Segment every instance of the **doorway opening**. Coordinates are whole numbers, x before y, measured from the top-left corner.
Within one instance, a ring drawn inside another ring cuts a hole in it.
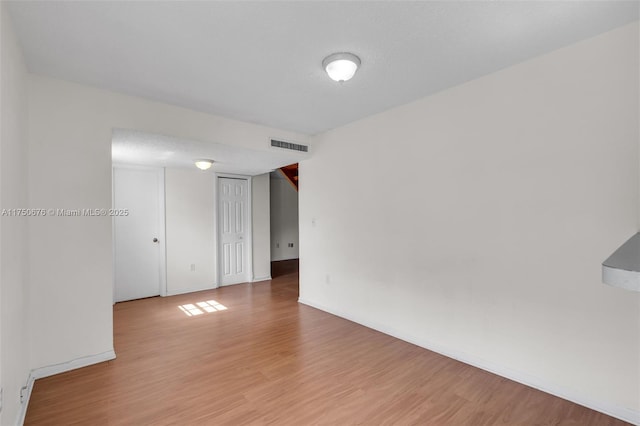
[[[271,274],[272,278],[297,271],[299,266],[298,194],[298,163],[276,170],[270,174],[270,195],[271,263]]]

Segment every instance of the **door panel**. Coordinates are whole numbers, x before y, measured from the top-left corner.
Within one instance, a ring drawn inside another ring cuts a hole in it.
[[[249,281],[247,264],[248,260],[247,233],[248,218],[247,214],[248,200],[248,183],[247,179],[223,178],[218,178],[219,192],[219,202],[221,258],[222,269],[221,274],[221,285],[235,284]]]
[[[160,295],[163,278],[164,261],[162,248],[164,244],[163,202],[160,189],[163,183],[163,169],[139,169],[113,168],[114,209],[128,209],[128,216],[114,216],[114,245],[115,285],[114,294],[116,302]]]

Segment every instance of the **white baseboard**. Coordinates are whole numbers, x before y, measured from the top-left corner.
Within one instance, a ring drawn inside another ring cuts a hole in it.
[[[298,302],[329,313],[402,340],[467,364],[476,367],[561,398],[636,425],[640,425],[640,411],[618,406],[604,401],[597,401],[575,392],[546,381],[523,372],[512,370],[496,364],[476,357],[470,354],[456,351],[414,336],[409,336],[402,332],[390,328],[382,324],[376,323],[333,309],[303,298],[299,298]]]
[[[168,291],[164,297],[168,297],[173,296],[204,291],[213,290],[219,287],[215,284],[210,284],[212,285],[207,285],[202,287],[198,287]]]
[[[16,423],[19,426],[23,426],[30,398],[33,388],[35,380],[72,370],[107,361],[117,358],[113,349],[102,353],[79,358],[63,363],[38,368],[31,371],[27,380],[26,388],[21,406]]]
[[[18,417],[15,423],[18,426],[23,426],[25,419],[29,401],[34,385],[35,379],[30,372],[27,382],[23,400],[22,400],[19,412],[18,413]]]
[[[99,354],[82,357],[63,363],[38,368],[31,371],[31,375],[36,379],[38,379],[46,377],[95,364],[115,359],[117,357],[113,349]]]
[[[258,277],[254,277],[252,281],[253,282],[257,282],[270,280],[272,279],[271,275],[267,275],[267,276]]]

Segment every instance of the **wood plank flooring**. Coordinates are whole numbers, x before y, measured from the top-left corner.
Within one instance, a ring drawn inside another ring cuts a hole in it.
[[[271,262],[271,278],[277,278],[281,276],[297,272],[299,268],[299,259],[293,259],[287,260],[275,261]]]
[[[466,365],[323,312],[297,303],[298,277],[295,271],[262,283],[237,285],[209,291],[164,298],[153,298],[117,304],[114,308],[115,360],[36,381],[27,414],[26,425],[229,425],[256,424],[293,425],[587,425],[622,425],[626,423],[478,369]],[[205,313],[189,317],[179,306],[192,304]],[[225,306],[226,310],[212,302],[199,306],[197,302],[214,301]]]

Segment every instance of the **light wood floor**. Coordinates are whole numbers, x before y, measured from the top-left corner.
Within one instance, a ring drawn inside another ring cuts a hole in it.
[[[406,424],[429,425],[622,425],[626,423],[428,351],[331,315],[297,303],[298,279],[295,270],[268,282],[227,287],[216,290],[164,298],[154,298],[116,304],[114,318],[116,360],[36,381],[27,415],[26,425],[233,425],[250,424],[301,425],[371,425]],[[188,317],[178,306],[214,300],[228,309]]]

